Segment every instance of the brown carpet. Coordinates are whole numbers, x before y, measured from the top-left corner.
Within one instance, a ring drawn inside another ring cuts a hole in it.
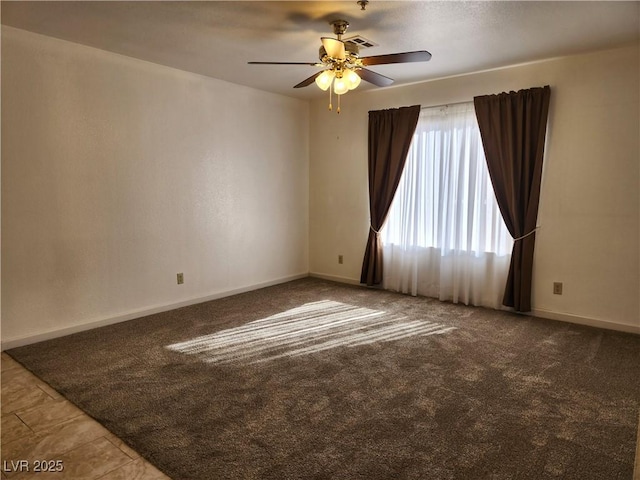
[[[309,278],[15,349],[8,353],[113,432],[175,480],[238,479],[434,479],[632,479],[640,402],[640,336],[565,324],[479,308],[467,307]]]

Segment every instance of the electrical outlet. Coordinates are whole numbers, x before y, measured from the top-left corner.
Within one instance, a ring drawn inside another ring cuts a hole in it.
[[[343,264],[343,255],[338,255],[338,262],[339,264]]]
[[[553,285],[553,294],[558,295],[562,295],[563,291],[563,283],[561,282],[554,282]]]
[[[182,273],[178,273],[177,276],[177,284],[184,284],[184,274]]]

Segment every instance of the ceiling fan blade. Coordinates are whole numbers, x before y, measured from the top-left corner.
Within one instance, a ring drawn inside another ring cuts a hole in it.
[[[391,85],[395,81],[390,78],[367,69],[361,68],[356,73],[364,80],[377,86],[383,87]]]
[[[335,59],[344,60],[346,57],[345,46],[343,42],[339,40],[333,38],[327,37],[322,37],[321,40],[326,52],[328,56]]]
[[[362,64],[366,66],[386,64],[401,63],[422,62],[429,61],[432,56],[428,51],[415,51],[413,52],[407,52],[383,55],[365,57],[361,58]]]
[[[305,87],[312,84],[315,80],[323,71],[320,71],[308,78],[299,83],[292,88],[300,88]]]
[[[321,63],[313,62],[314,63],[308,62],[256,62],[252,61],[246,63],[250,64],[271,65],[305,65],[318,66],[322,66],[322,64]]]

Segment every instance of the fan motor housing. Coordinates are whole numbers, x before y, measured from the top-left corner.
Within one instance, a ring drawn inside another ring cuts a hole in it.
[[[359,58],[359,46],[352,42],[344,42],[345,48],[346,53],[348,57],[355,58]],[[319,51],[319,58],[322,62],[323,60],[328,55],[324,46],[320,46]]]

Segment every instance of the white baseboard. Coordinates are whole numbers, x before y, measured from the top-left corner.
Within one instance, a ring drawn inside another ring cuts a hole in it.
[[[533,311],[525,314],[541,318],[560,321],[594,327],[631,333],[640,334],[640,324],[635,326],[634,325],[624,324],[585,317],[572,314],[554,312],[542,309],[534,309]],[[310,272],[308,276],[342,283],[356,285],[361,285],[359,279],[356,279],[314,272]],[[504,310],[513,311],[513,309],[509,309],[504,306]]]
[[[605,329],[625,332],[629,333],[640,334],[640,325],[635,325],[623,324],[565,313],[554,312],[542,309],[534,309],[533,311],[525,314],[541,318],[566,322]],[[326,280],[355,285],[362,285],[359,280],[351,278],[332,275],[315,272],[310,272],[309,276]],[[513,309],[507,309],[505,306],[505,310],[513,311]]]
[[[92,320],[85,323],[57,329],[50,330],[36,334],[6,339],[3,338],[0,347],[2,351],[10,349],[68,335],[75,333],[134,319],[179,308],[222,298],[287,282],[308,277],[309,273],[301,273],[264,282],[234,289],[215,293],[207,296],[193,298],[174,303],[154,306],[132,311],[115,316]]]
[[[603,320],[580,316],[572,314],[554,312],[542,309],[535,309],[529,314],[537,317],[547,319],[560,321],[588,326],[637,334],[640,334],[640,325],[633,325],[617,323]]]
[[[115,316],[98,319],[81,324],[25,336],[6,339],[3,338],[0,347],[2,351],[80,332],[158,313],[255,290],[307,277],[313,277],[353,285],[361,285],[357,279],[313,272],[283,277],[269,281],[220,292],[203,297],[193,298],[174,303],[150,307],[129,312]],[[631,333],[640,334],[640,325],[623,324],[565,313],[554,312],[542,309],[534,309],[529,315],[541,318]]]

